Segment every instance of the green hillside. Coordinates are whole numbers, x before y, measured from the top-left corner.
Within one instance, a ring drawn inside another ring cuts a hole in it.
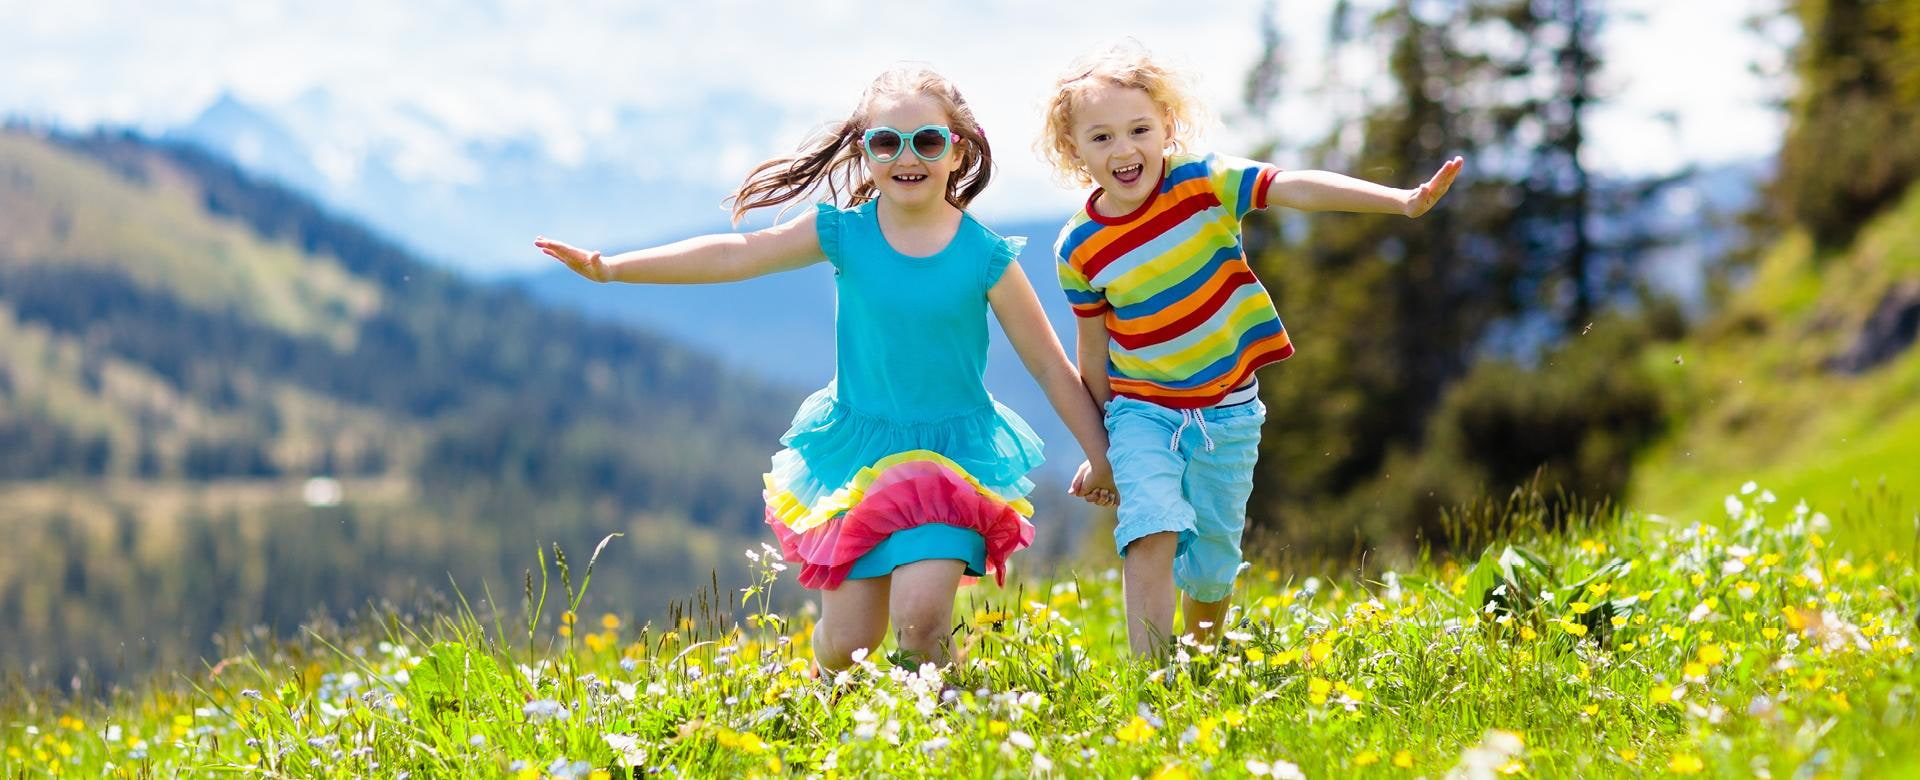
[[[1645,367],[1660,380],[1673,414],[1668,435],[1639,458],[1628,505],[1641,510],[1691,518],[1719,514],[1719,496],[1749,479],[1768,486],[1783,500],[1832,507],[1874,500],[1911,511],[1920,497],[1920,350],[1912,349],[1914,323],[1920,316],[1920,189],[1870,222],[1844,250],[1819,251],[1802,230],[1790,233],[1758,261],[1750,282],[1717,315],[1682,342],[1651,345],[1644,353]],[[1862,541],[1913,544],[1914,529],[1894,527],[1887,538]]]
[[[374,599],[488,582],[511,590],[536,545],[628,533],[612,554],[640,563],[610,589],[659,607],[738,565],[729,553],[760,527],[757,476],[799,393],[745,377],[646,333],[543,307],[517,292],[466,283],[294,194],[189,147],[160,145],[123,133],[78,136],[0,131],[0,516],[11,536],[0,563],[0,673],[30,669],[58,678],[87,667],[116,676],[198,656],[217,629],[258,624],[289,632],[316,610],[337,613]],[[302,489],[315,476],[338,480],[346,501],[309,506]]]

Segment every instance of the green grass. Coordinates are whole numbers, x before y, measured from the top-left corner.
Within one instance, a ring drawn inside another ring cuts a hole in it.
[[[528,581],[530,613],[550,618],[506,625],[465,611],[407,625],[394,615],[255,651],[181,685],[155,685],[88,705],[31,698],[0,718],[0,775],[19,776],[289,775],[334,777],[621,776],[628,765],[685,776],[1191,776],[1293,766],[1308,776],[1437,777],[1464,766],[1528,777],[1599,777],[1694,772],[1715,776],[1883,776],[1908,772],[1920,755],[1913,607],[1920,594],[1911,545],[1858,556],[1829,543],[1852,525],[1898,522],[1858,510],[1828,517],[1773,502],[1756,489],[1706,523],[1630,517],[1555,533],[1521,531],[1513,538],[1539,554],[1540,568],[1521,562],[1501,600],[1516,611],[1480,610],[1481,591],[1502,581],[1495,565],[1422,564],[1368,581],[1293,581],[1287,573],[1257,567],[1245,575],[1229,631],[1217,645],[1183,641],[1163,664],[1125,658],[1117,577],[1112,571],[963,592],[956,636],[967,660],[937,673],[872,657],[838,679],[809,676],[808,617],[771,614],[767,587],[784,575],[763,564],[761,588],[707,601],[670,625],[628,627],[612,616],[572,618],[581,594],[564,566],[554,580]],[[1551,602],[1514,596],[1551,588]]]

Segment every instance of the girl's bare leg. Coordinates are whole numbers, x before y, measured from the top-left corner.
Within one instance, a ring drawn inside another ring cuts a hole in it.
[[[822,618],[813,633],[813,646],[816,660],[827,672],[836,672],[853,665],[852,653],[859,649],[875,650],[884,639],[888,621],[889,577],[845,580],[836,590],[822,590]]]
[[[965,572],[965,564],[960,560],[937,559],[913,562],[896,568],[891,575],[893,580],[890,608],[900,650],[918,657],[918,661],[944,665],[952,660],[951,636],[953,604],[959,581]]]

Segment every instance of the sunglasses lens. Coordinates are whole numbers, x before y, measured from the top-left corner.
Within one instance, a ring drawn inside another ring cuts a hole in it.
[[[897,133],[890,130],[882,130],[872,135],[868,141],[868,152],[881,162],[890,161],[899,156],[902,150],[903,144],[901,136]]]
[[[922,129],[913,136],[914,151],[920,156],[929,159],[937,159],[945,153],[949,142],[947,134],[943,131],[932,129]]]

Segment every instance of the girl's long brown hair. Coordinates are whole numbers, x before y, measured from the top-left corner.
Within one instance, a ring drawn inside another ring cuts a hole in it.
[[[948,126],[964,142],[955,144],[953,153],[960,155],[959,166],[947,182],[945,197],[949,203],[962,210],[985,189],[991,177],[992,151],[970,107],[950,80],[923,66],[898,66],[879,75],[867,88],[854,112],[844,121],[831,124],[804,142],[795,154],[779,156],[757,165],[727,202],[731,203],[732,219],[736,226],[751,209],[786,204],[803,197],[823,183],[830,200],[850,207],[873,199],[877,193],[876,185],[866,176],[860,139],[870,123],[871,106],[880,98],[897,95],[923,94],[939,101],[948,116]]]

